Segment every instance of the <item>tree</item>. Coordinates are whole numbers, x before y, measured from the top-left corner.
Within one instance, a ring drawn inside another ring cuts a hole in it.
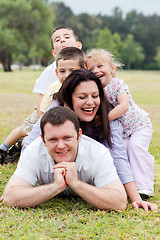
[[[135,19],[135,23],[133,29],[132,27],[131,34],[135,35],[134,36],[134,39],[142,45],[144,50],[145,58],[144,64],[149,65],[147,64],[155,60],[154,59],[157,51],[158,50],[156,50],[159,45],[160,41],[160,30],[159,32],[160,26],[160,16],[155,15],[149,16],[145,16],[142,14],[138,14],[137,17],[137,19]]]
[[[134,40],[134,36],[130,34],[129,33],[122,47],[121,53],[121,57],[127,67],[127,69],[130,69],[133,63],[136,63],[137,65],[143,61],[144,59],[143,49],[141,45],[137,42]]]
[[[83,44],[83,50],[85,51],[89,49],[97,47],[102,48],[106,48],[112,52],[117,57],[123,58],[129,68],[135,68],[139,67],[147,69],[153,69],[153,67],[157,67],[155,57],[157,53],[157,48],[160,42],[160,17],[155,14],[150,16],[144,16],[143,13],[139,13],[135,10],[131,11],[123,18],[123,13],[119,7],[114,8],[111,15],[90,15],[86,13],[82,13],[77,15],[74,15],[70,8],[63,3],[55,2],[50,4],[53,11],[54,19],[54,25],[57,26],[64,25],[70,27],[77,32],[80,40]],[[129,45],[133,42],[135,44],[136,42],[136,48],[135,53],[132,53],[132,57],[127,56],[128,52],[134,51],[131,44],[131,49],[129,49]],[[127,53],[122,52],[125,47]],[[132,35],[132,37],[128,37],[128,33]],[[134,58],[133,60],[130,58]]]
[[[57,3],[59,2],[52,2],[50,5],[52,10],[54,19],[53,18],[54,24],[56,27],[63,26],[68,26],[67,21],[69,18],[73,16],[73,14],[70,8],[66,6],[65,5],[63,2]]]
[[[138,15],[136,11],[137,10],[134,10],[132,11],[128,13],[127,13],[125,21],[129,28],[130,29],[132,30],[135,29],[136,24],[138,19]]]
[[[110,30],[113,35],[116,31],[121,37],[121,39],[124,39],[127,34],[128,34],[130,30],[129,27],[126,22],[122,17],[122,12],[120,8],[116,7],[117,8],[114,8],[112,12],[112,16],[104,15],[105,16],[98,15],[97,17],[101,20],[102,24],[100,25],[102,26],[101,29],[104,29],[106,27]]]
[[[101,25],[101,21],[94,16],[88,15],[90,14],[82,13],[84,14],[79,14],[79,15],[73,18],[73,17],[68,20],[69,25],[76,31],[79,37],[83,44],[83,50],[85,51],[90,48],[92,48],[95,44],[95,39],[97,39],[96,32],[97,34],[97,30],[99,30]]]
[[[47,5],[45,1],[39,0],[13,0],[15,1],[10,0],[4,1],[6,0],[0,0],[0,37],[0,60],[3,65],[4,71],[11,71],[11,65],[13,56],[16,56],[24,54],[25,56],[30,53],[30,55],[34,45],[34,51],[36,48],[37,54],[39,51],[39,57],[47,48],[49,51],[49,35],[51,31],[52,27],[52,15],[51,11]]]
[[[79,38],[79,39],[83,44],[83,50],[85,51],[89,48],[93,48],[95,45],[96,40],[97,42],[97,34],[99,30],[101,27],[101,21],[98,17],[84,13],[78,15],[74,15],[70,8],[68,7],[63,3],[54,2],[52,3],[51,4],[51,8],[53,12],[54,20],[54,25],[56,25],[56,27],[61,26],[67,26],[73,29],[77,34]]]
[[[121,39],[119,34],[117,33],[112,34],[110,30],[106,27],[104,29],[99,31],[98,41],[96,45],[97,48],[102,48],[106,49],[112,53],[117,57],[120,57],[120,51],[122,44]]]
[[[160,46],[158,46],[157,49],[157,53],[155,57],[155,59],[159,68],[160,68]]]

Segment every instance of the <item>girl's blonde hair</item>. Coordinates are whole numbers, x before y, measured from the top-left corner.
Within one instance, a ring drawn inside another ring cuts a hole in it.
[[[116,59],[112,53],[107,50],[101,49],[93,49],[89,51],[88,51],[85,56],[85,65],[87,61],[87,59],[92,58],[97,58],[95,57],[100,56],[103,60],[112,65],[115,65],[116,67],[116,69],[122,69],[122,68],[124,65],[121,60]]]

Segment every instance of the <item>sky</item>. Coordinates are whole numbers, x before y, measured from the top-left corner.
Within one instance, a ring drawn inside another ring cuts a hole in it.
[[[50,2],[63,2],[66,6],[70,8],[75,15],[82,13],[94,14],[95,15],[99,14],[104,15],[112,15],[112,11],[115,7],[119,7],[122,11],[124,17],[126,13],[127,13],[133,10],[136,10],[138,14],[139,13],[141,12],[146,16],[155,14],[160,15],[160,0],[77,0],[50,0]]]

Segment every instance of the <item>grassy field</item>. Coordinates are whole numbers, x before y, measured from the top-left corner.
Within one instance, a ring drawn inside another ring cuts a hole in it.
[[[94,239],[101,239],[105,240],[111,239],[116,240],[123,239],[127,239],[131,240],[136,239],[160,239],[160,72],[146,71],[123,71],[118,74],[128,85],[132,95],[137,104],[150,113],[150,117],[153,124],[153,136],[149,151],[155,156],[155,195],[150,200],[158,205],[158,211],[145,213],[141,208],[137,211],[133,209],[129,201],[126,211],[100,211],[78,198],[70,199],[61,199],[55,198],[35,208],[20,209],[16,208],[7,208],[4,203],[0,203],[0,239],[33,239],[37,240],[44,239],[71,239],[75,240]],[[37,96],[32,93],[33,86],[40,72],[20,72],[6,73],[0,72],[0,143],[9,134],[12,129],[22,124],[23,120],[32,112],[37,100]],[[0,166],[0,195],[1,195],[8,180],[15,170],[17,163],[13,163],[6,165]]]

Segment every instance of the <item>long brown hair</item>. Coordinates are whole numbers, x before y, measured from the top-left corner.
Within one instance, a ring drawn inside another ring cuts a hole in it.
[[[98,87],[100,100],[100,105],[95,117],[91,122],[81,122],[80,120],[80,126],[82,129],[83,133],[89,136],[102,143],[106,140],[108,144],[111,148],[111,140],[110,127],[108,117],[109,110],[111,106],[104,95],[104,92],[99,79],[95,74],[88,70],[84,69],[80,69],[74,71],[66,78],[61,87],[59,91],[55,96],[54,99],[56,98],[60,104],[60,105],[64,106],[66,104],[69,108],[73,110],[72,95],[76,87],[82,82],[90,81],[94,81]]]

